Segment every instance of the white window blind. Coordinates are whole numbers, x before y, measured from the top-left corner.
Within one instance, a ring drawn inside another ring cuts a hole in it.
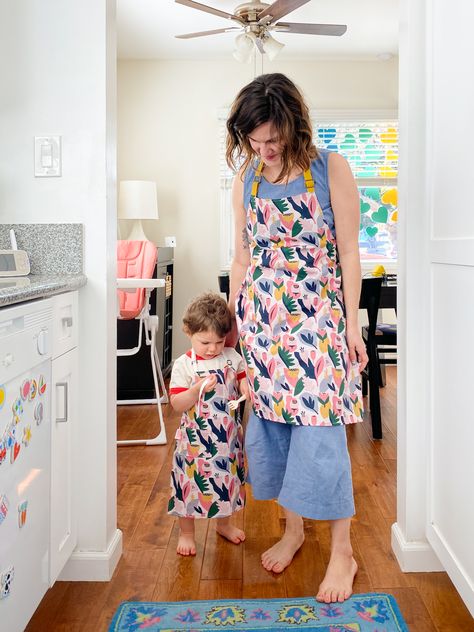
[[[359,242],[362,260],[377,261],[397,261],[397,234],[398,212],[397,182],[398,170],[398,121],[396,112],[354,111],[336,111],[326,112],[311,110],[314,141],[317,147],[340,153],[348,160],[359,188],[361,215]],[[229,269],[233,255],[234,243],[231,195],[232,180],[234,175],[225,162],[225,147],[227,110],[221,110],[219,114],[220,152],[220,201],[221,223],[221,266],[223,270]]]

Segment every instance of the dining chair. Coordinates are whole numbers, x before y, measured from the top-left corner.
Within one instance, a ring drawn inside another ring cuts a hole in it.
[[[379,389],[381,385],[380,367],[377,350],[376,334],[378,314],[381,294],[382,282],[382,277],[368,277],[362,279],[361,292],[359,304],[359,309],[365,309],[367,313],[368,325],[362,329],[362,335],[367,348],[368,360],[367,366],[362,373],[363,391],[363,395],[367,395],[367,387],[368,385],[369,406],[371,417],[373,439],[382,439],[382,427]]]

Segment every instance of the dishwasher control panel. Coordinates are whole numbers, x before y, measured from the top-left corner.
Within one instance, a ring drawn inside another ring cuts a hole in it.
[[[30,302],[15,306],[0,309],[0,384],[33,367],[47,359],[51,358],[53,311],[52,300],[47,299],[37,302]]]

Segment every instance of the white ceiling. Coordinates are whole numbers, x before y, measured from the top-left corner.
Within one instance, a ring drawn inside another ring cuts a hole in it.
[[[226,33],[179,41],[173,35],[232,26],[236,24],[220,17],[178,4],[171,0],[117,0],[118,44],[118,56],[122,59],[224,59],[231,58],[235,37],[235,33]],[[341,37],[336,37],[296,34],[274,33],[275,38],[284,43],[285,47],[279,55],[280,60],[301,59],[376,59],[378,55],[388,53],[398,55],[398,0],[311,0],[305,5],[284,17],[279,21],[347,24],[349,30]],[[198,0],[202,4],[206,4],[230,13],[245,0]]]

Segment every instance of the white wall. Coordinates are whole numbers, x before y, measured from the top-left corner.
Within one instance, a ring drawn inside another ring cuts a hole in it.
[[[253,79],[253,66],[229,61],[120,61],[118,67],[118,179],[148,179],[157,181],[160,219],[156,224],[150,223],[146,226],[148,236],[162,244],[166,235],[174,235],[178,238],[175,254],[174,335],[174,358],[186,349],[186,340],[181,331],[181,316],[185,306],[194,295],[208,289],[217,290],[217,277],[219,270],[219,216],[218,109],[230,105],[238,90]],[[387,62],[275,62],[265,65],[264,72],[282,72],[288,74],[302,89],[310,107],[322,109],[398,109],[398,95],[397,58]]]
[[[440,567],[440,560],[470,611],[474,615],[474,547],[472,541],[474,526],[474,508],[472,497],[474,428],[471,403],[474,299],[474,224],[472,211],[466,201],[471,197],[471,183],[463,167],[471,161],[471,142],[466,130],[470,127],[474,102],[473,82],[466,82],[474,52],[474,44],[470,27],[474,18],[474,8],[470,0],[459,0],[456,12],[442,0],[424,0],[418,3],[402,0],[400,52],[400,154],[404,159],[399,181],[401,228],[400,310],[399,346],[401,367],[398,394],[399,413],[398,424],[398,495],[397,522],[393,528],[393,548],[403,569],[417,571],[432,570]]]
[[[77,497],[79,501],[79,538],[77,560],[88,558],[81,577],[86,579],[100,578],[88,571],[90,559],[85,552],[92,551],[107,575],[111,542],[115,542],[119,551],[120,538],[116,529],[115,372],[115,238],[116,234],[115,193],[115,117],[116,105],[115,82],[115,2],[111,0],[83,0],[79,3],[60,0],[16,0],[0,3],[0,75],[2,79],[0,125],[0,222],[83,222],[85,229],[85,271],[89,283],[80,292],[80,438],[79,443],[81,470]],[[33,171],[33,136],[62,135],[62,178],[35,178]]]

